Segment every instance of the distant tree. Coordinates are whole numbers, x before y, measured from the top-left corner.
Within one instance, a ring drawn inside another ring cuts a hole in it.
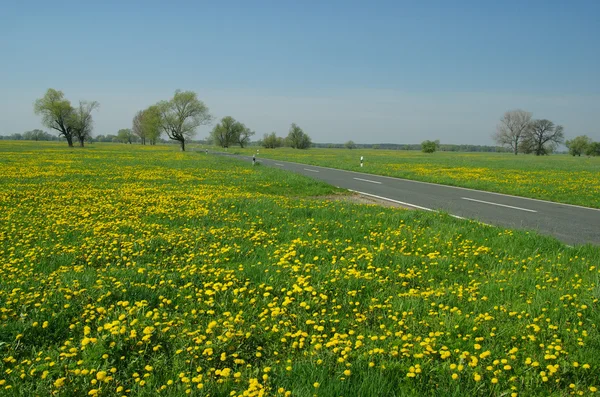
[[[372,146],[372,149],[380,149],[380,145],[378,144],[376,144]]]
[[[241,148],[243,148],[249,144],[251,136],[255,135],[255,131],[253,131],[248,128],[244,125],[242,123],[242,128],[239,133],[237,141]]]
[[[137,136],[140,140],[141,144],[144,145],[146,144],[146,135],[147,137],[146,131],[143,126],[143,122],[144,112],[143,110],[137,112],[133,119],[132,126],[132,133]]]
[[[134,135],[131,129],[120,129],[117,134],[117,139],[119,142],[132,144]]]
[[[155,105],[149,107],[143,111],[142,127],[150,145],[155,145],[160,137],[161,133],[160,112],[159,108]]]
[[[524,139],[531,147],[533,153],[537,156],[550,154],[555,148],[559,144],[563,143],[564,139],[564,128],[559,125],[555,125],[552,121],[545,119],[533,120],[530,127],[527,131]]]
[[[511,148],[515,156],[519,151],[519,146],[523,137],[530,128],[532,113],[521,110],[506,111],[497,128],[496,132],[492,136],[497,144]]]
[[[352,149],[356,148],[356,146],[354,142],[355,141],[350,140],[345,143],[345,147],[348,149]]]
[[[91,135],[93,128],[93,120],[91,112],[99,108],[99,103],[95,101],[89,102],[80,100],[78,108],[74,109],[70,122],[72,127],[73,135],[75,137],[79,140],[80,146],[83,147],[86,140],[91,137]]]
[[[275,148],[282,147],[284,143],[282,138],[277,136],[275,132],[273,132],[269,134],[264,134],[262,142],[262,146],[266,148]]]
[[[581,156],[581,154],[585,153],[588,147],[593,141],[586,135],[581,135],[583,136],[578,136],[571,140],[566,140],[565,144],[569,150],[569,153],[573,156]]]
[[[586,149],[585,154],[589,156],[600,156],[600,142],[591,142]]]
[[[201,125],[209,125],[212,121],[212,117],[207,106],[197,98],[197,94],[191,91],[183,91],[177,90],[171,100],[161,102],[157,105],[160,116],[160,129],[165,132],[170,139],[180,142],[181,151],[185,151],[185,141],[190,139],[196,134],[196,129]]]
[[[421,143],[421,148],[422,152],[427,153],[434,153],[439,147],[439,142],[438,140],[434,141],[426,140]]]
[[[290,128],[289,133],[286,139],[288,143],[292,148],[299,149],[306,149],[310,147],[312,142],[309,136],[303,132],[303,131],[299,126],[294,123],[293,122]]]
[[[211,138],[214,144],[219,146],[223,148],[227,148],[231,145],[239,142],[240,136],[245,128],[243,124],[237,121],[231,116],[224,116],[221,120],[213,129],[211,133]]]
[[[50,88],[43,97],[37,100],[34,105],[34,113],[42,117],[42,124],[48,128],[58,131],[60,136],[63,136],[67,141],[69,147],[73,147],[73,134],[74,134],[72,122],[75,111],[68,100],[64,98],[63,92]]]
[[[34,130],[24,132],[21,137],[25,140],[42,141],[48,141],[53,139],[52,135],[42,130],[38,129],[34,129]]]

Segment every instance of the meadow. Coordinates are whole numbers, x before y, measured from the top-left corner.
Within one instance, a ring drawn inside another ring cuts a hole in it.
[[[600,208],[600,157],[574,157],[567,155],[554,155],[537,157],[532,155],[515,155],[508,153],[474,153],[440,152],[429,154],[415,151],[357,149],[328,149],[314,148],[307,150],[296,150],[289,148],[265,149],[259,147],[259,154],[263,157],[375,174],[476,189],[596,208]],[[233,147],[229,151],[251,154],[256,152],[256,147],[242,149]],[[364,167],[360,167],[360,156],[365,158]]]
[[[68,149],[64,144],[0,141],[0,396],[412,396],[435,395],[462,396],[558,396],[595,394],[600,386],[600,286],[600,248],[589,246],[570,248],[550,237],[492,227],[439,214],[319,199],[344,192],[308,178],[226,157],[194,152],[180,153],[175,146],[91,145],[83,149]]]

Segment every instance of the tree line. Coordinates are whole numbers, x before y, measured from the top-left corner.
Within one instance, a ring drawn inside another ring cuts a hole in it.
[[[437,150],[452,151],[496,151],[509,150],[515,154],[522,153],[540,155],[550,154],[561,144],[565,144],[572,155],[600,155],[600,142],[593,142],[586,134],[565,142],[564,127],[546,119],[532,119],[532,113],[519,109],[505,112],[491,138],[501,147],[469,145],[442,145],[437,141],[424,141],[419,145],[398,145],[392,144],[360,145],[360,147],[418,150],[430,153]],[[134,115],[131,128],[120,129],[116,135],[98,136],[97,140],[130,143],[138,142],[153,145],[160,141],[163,134],[171,140],[180,143],[181,150],[185,150],[185,146],[194,136],[198,127],[212,124],[213,118],[208,108],[197,96],[196,92],[177,90],[171,100],[164,100],[139,111]],[[34,102],[34,114],[41,116],[43,126],[57,132],[60,138],[64,138],[71,148],[76,141],[81,146],[92,140],[93,120],[92,113],[100,108],[99,102],[80,100],[78,106],[73,106],[62,91],[49,88],[43,97]],[[255,132],[242,123],[229,116],[224,116],[210,132],[209,141],[223,148],[238,145],[242,148],[250,144]],[[311,138],[296,124],[292,123],[286,137],[279,137],[275,132],[264,134],[263,139],[256,143],[266,148],[275,148],[285,146],[300,149],[306,149],[312,146],[321,147],[345,147],[351,149],[358,147],[352,140],[342,145],[334,146],[330,144],[313,144]],[[14,134],[8,138],[35,140],[53,140],[54,136],[41,130],[33,130],[20,134]]]

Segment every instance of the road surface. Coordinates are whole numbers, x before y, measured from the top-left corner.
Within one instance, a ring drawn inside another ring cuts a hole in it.
[[[502,194],[389,177],[290,162],[260,158],[262,164],[301,174],[324,181],[332,185],[418,209],[425,210],[441,210],[457,217],[471,219],[501,227],[534,230],[542,234],[551,235],[568,244],[582,244],[589,243],[600,245],[600,209],[590,208]],[[247,159],[251,162],[252,157],[242,156],[234,156],[243,159]]]

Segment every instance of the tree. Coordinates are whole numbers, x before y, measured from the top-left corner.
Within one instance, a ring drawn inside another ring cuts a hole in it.
[[[585,154],[589,156],[600,156],[600,142],[591,142],[586,149],[586,150]]]
[[[143,110],[137,112],[133,119],[132,128],[132,133],[140,138],[140,141],[142,145],[146,145],[146,131],[143,127],[143,122],[144,112]]]
[[[223,148],[228,148],[232,144],[240,142],[240,137],[243,132],[246,128],[243,124],[237,121],[231,116],[224,116],[221,120],[213,129],[211,133],[211,137],[214,144],[222,147]]]
[[[345,143],[345,147],[348,149],[352,149],[356,148],[356,146],[354,142],[355,141],[350,140]]]
[[[142,128],[144,129],[146,137],[149,141],[150,145],[155,145],[161,134],[160,111],[157,105],[153,105],[144,110],[143,113]]]
[[[72,122],[75,111],[68,100],[64,98],[63,92],[50,88],[43,97],[35,101],[34,108],[35,114],[42,117],[42,124],[48,128],[58,131],[60,135],[66,138],[69,147],[73,147],[73,129]]]
[[[131,129],[120,129],[117,134],[117,138],[119,142],[132,144],[134,135],[133,134]]]
[[[80,101],[79,103],[79,107],[75,109],[71,117],[70,123],[72,127],[73,134],[79,141],[82,148],[86,139],[90,138],[93,127],[93,121],[91,112],[99,108],[99,103],[95,101],[90,102]]]
[[[275,132],[273,132],[269,134],[264,134],[263,140],[262,142],[262,146],[266,148],[275,148],[282,147],[284,143],[283,138],[279,137],[277,137]]]
[[[310,147],[312,143],[310,137],[306,134],[303,131],[299,126],[294,123],[292,123],[290,128],[289,133],[286,139],[288,143],[292,148],[299,149],[306,149]]]
[[[555,125],[552,121],[545,119],[533,120],[530,127],[525,134],[524,140],[531,146],[533,152],[536,156],[549,154],[554,150],[557,145],[563,143],[564,139],[564,128],[559,125]]]
[[[583,136],[578,136],[571,140],[567,140],[565,143],[569,150],[569,153],[573,156],[581,156],[581,154],[585,153],[588,147],[593,141],[586,135],[581,135]]]
[[[52,140],[52,135],[42,130],[38,129],[34,129],[34,130],[24,132],[22,135],[22,139],[26,140],[41,141],[45,141]]]
[[[421,148],[422,152],[427,153],[433,153],[438,149],[439,145],[439,140],[434,141],[426,140],[421,143]]]
[[[497,128],[496,132],[492,136],[497,144],[511,148],[514,154],[517,155],[521,141],[524,135],[530,127],[532,113],[521,110],[506,111]]]
[[[243,148],[250,143],[250,137],[256,134],[255,133],[255,132],[251,130],[244,125],[242,123],[242,128],[238,136],[238,144],[239,142],[241,148]]]
[[[183,91],[177,90],[171,100],[161,102],[157,105],[160,116],[160,129],[166,133],[169,138],[180,142],[181,150],[185,152],[185,142],[194,136],[197,128],[201,125],[209,125],[212,121],[212,117],[207,106],[197,98],[197,93],[190,91]]]

